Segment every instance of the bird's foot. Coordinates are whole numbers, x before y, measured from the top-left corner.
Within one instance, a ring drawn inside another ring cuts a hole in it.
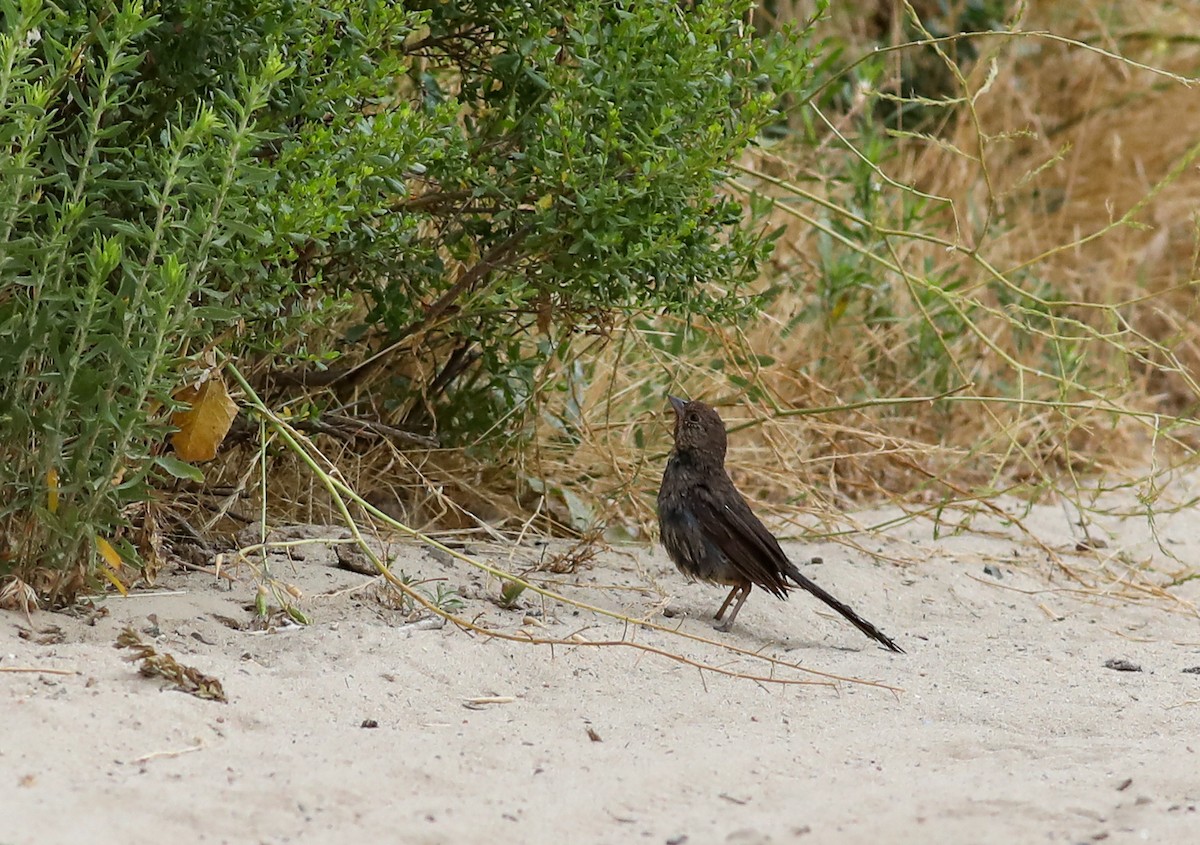
[[[719,621],[720,617],[717,617],[718,621],[713,626],[715,630],[725,633],[730,632],[732,625],[732,617],[723,621]]]

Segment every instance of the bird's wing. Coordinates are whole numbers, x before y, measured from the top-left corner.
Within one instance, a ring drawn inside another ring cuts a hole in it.
[[[792,566],[775,538],[755,515],[730,481],[717,487],[706,484],[697,485],[693,490],[690,502],[704,534],[727,558],[746,579],[777,596],[784,597],[788,588],[783,574]]]

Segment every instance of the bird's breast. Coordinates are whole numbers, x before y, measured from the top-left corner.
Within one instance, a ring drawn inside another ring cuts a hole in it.
[[[723,584],[741,583],[742,579],[730,564],[728,559],[705,530],[702,522],[687,504],[686,499],[670,496],[659,500],[659,518],[661,543],[680,572],[690,579]]]

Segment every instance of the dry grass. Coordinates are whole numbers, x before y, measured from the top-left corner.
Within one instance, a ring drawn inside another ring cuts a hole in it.
[[[729,190],[773,204],[768,219],[786,229],[762,285],[772,291],[766,311],[745,325],[718,325],[633,316],[617,324],[605,344],[589,338],[543,368],[540,392],[524,413],[534,437],[518,448],[411,450],[384,440],[369,446],[317,438],[333,467],[379,508],[420,529],[488,531],[512,536],[531,530],[649,539],[654,533],[653,501],[669,441],[665,396],[673,391],[717,404],[731,429],[734,478],[761,509],[833,534],[846,507],[892,500],[918,515],[947,508],[986,512],[997,494],[1070,500],[1086,522],[1100,490],[1129,485],[1149,513],[1173,506],[1159,497],[1172,476],[1194,466],[1198,332],[1194,323],[1199,243],[1195,202],[1200,133],[1193,80],[1200,72],[1200,42],[1172,34],[1195,31],[1198,15],[1149,3],[1039,5],[1014,27],[1025,34],[973,35],[980,60],[957,79],[957,101],[942,106],[942,124],[893,141],[901,152],[872,168],[861,161],[872,130],[863,117],[878,98],[900,90],[892,78],[863,89],[842,114],[817,113],[814,103],[800,104],[823,133],[817,146],[783,143],[748,154],[729,179]],[[332,504],[304,466],[285,456],[272,464],[271,505],[296,519],[324,521]],[[897,44],[889,56],[922,51],[936,61],[952,42]],[[255,473],[230,461],[225,481],[242,490],[255,487]],[[841,30],[842,39],[869,35]]]
[[[827,135],[818,148],[782,145],[748,156],[731,179],[731,189],[773,198],[773,220],[787,227],[767,283],[780,290],[759,320],[739,326],[625,323],[598,357],[587,357],[584,380],[573,360],[546,377],[571,383],[570,403],[547,406],[533,455],[537,477],[559,479],[585,501],[603,503],[641,534],[652,525],[652,498],[667,442],[663,398],[668,389],[718,403],[733,431],[737,480],[749,494],[785,515],[801,507],[825,518],[849,503],[882,499],[975,506],[978,498],[1013,490],[1026,498],[1062,494],[1088,512],[1095,488],[1133,483],[1153,498],[1165,477],[1193,465],[1196,355],[1197,170],[1200,124],[1192,79],[1200,69],[1200,45],[1168,34],[1192,31],[1200,19],[1147,4],[1122,4],[1106,18],[1080,4],[1069,17],[1058,3],[1020,23],[1028,35],[978,35],[979,62],[967,77],[939,135],[905,137],[903,153],[879,166],[873,215],[858,207],[850,185],[830,178],[858,155],[864,131],[856,110],[890,85],[885,80],[844,115],[822,115]],[[875,286],[847,285],[840,300],[829,292],[840,254],[850,256]]]

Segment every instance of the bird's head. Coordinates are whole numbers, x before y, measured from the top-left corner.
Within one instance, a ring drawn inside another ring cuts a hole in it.
[[[697,400],[687,400],[672,396],[667,396],[675,414],[674,439],[676,452],[682,454],[691,454],[713,459],[719,464],[723,463],[726,452],[727,440],[725,427],[718,413],[711,407]]]

